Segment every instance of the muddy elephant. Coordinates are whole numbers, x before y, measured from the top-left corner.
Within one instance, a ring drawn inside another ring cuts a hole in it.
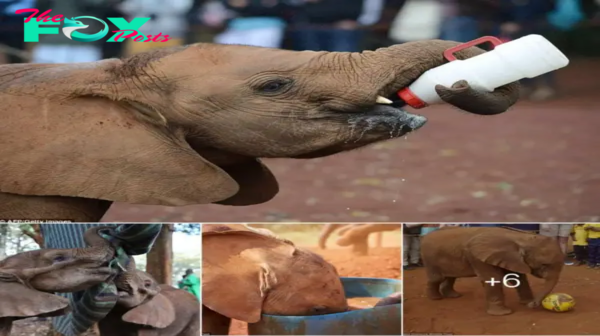
[[[506,279],[509,287],[515,287],[522,303],[532,308],[538,307],[543,299],[552,292],[558,281],[563,267],[564,256],[558,244],[552,238],[508,228],[461,228],[443,228],[425,235],[421,243],[421,255],[428,276],[427,294],[430,299],[455,298],[461,296],[453,289],[456,278],[478,277],[486,291],[487,313],[493,315],[504,315],[509,314],[513,311],[505,306],[502,281]],[[534,297],[527,278],[527,273],[545,280],[544,288]],[[518,278],[519,284],[510,279]],[[501,281],[492,285],[491,281]]]
[[[116,284],[119,291],[119,299],[116,305],[105,318],[98,323],[100,336],[197,336],[200,332],[200,304],[194,295],[183,290],[167,285],[160,285],[148,273],[135,269],[135,263],[130,263],[126,271],[116,279]]]
[[[399,230],[402,226],[401,224],[326,224],[320,234],[318,243],[320,248],[325,249],[327,241],[331,234],[335,231],[339,229],[340,238],[335,242],[341,246],[348,246],[352,245],[354,254],[361,255],[368,255],[368,241],[370,233],[379,233],[389,231]]]
[[[62,315],[69,312],[69,300],[51,293],[58,292],[74,292],[84,290],[106,281],[111,277],[116,275],[116,271],[106,266],[113,257],[115,253],[105,240],[97,235],[95,228],[87,231],[84,239],[90,247],[86,248],[62,249],[44,249],[25,252],[14,255],[0,261],[0,336],[10,336],[12,321],[35,316],[45,317]]]
[[[203,264],[202,311],[202,332],[214,335],[227,335],[232,318],[250,323],[249,328],[261,319],[261,314],[306,316],[348,311],[348,305],[340,279],[335,267],[313,252],[296,247],[292,242],[250,230],[233,228],[229,229],[227,225],[206,225],[212,229],[202,233]]]
[[[450,41],[433,40],[407,43],[360,53],[346,53],[280,50],[246,46],[201,44],[150,51],[121,60],[113,59],[77,64],[27,64],[5,65],[0,68],[0,120],[0,218],[55,219],[94,222],[101,218],[112,202],[172,206],[214,203],[237,206],[259,204],[272,199],[278,192],[278,181],[260,158],[317,158],[355,149],[376,142],[402,136],[423,126],[427,118],[401,110],[396,94],[426,71],[445,62],[443,51],[458,44]],[[475,114],[488,115],[504,112],[518,100],[518,82],[487,92],[476,92],[463,80],[450,87],[437,86],[436,90],[446,103]],[[460,60],[481,54],[483,50],[473,47],[455,54]]]

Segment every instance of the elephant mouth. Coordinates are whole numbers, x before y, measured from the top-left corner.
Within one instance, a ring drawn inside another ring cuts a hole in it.
[[[360,112],[348,113],[344,113],[343,122],[347,122],[348,126],[348,134],[341,143],[314,151],[295,156],[292,158],[301,159],[310,159],[328,156],[362,147],[372,143],[389,139],[402,137],[424,126],[427,121],[426,117],[408,112],[403,109],[396,107],[396,103],[388,104],[377,104]]]

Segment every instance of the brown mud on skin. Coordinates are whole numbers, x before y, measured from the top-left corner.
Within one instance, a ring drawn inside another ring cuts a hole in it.
[[[332,249],[323,250],[315,247],[310,249],[324,257],[329,262],[335,266],[340,276],[345,277],[376,277],[394,279],[400,279],[401,273],[401,247],[394,248],[390,247],[382,248],[370,248],[368,256],[355,256],[350,253],[348,248]],[[233,319],[229,335],[248,335],[247,324]],[[400,311],[391,317],[398,320],[398,324],[402,323],[399,318]],[[331,243],[332,247],[335,244]],[[398,308],[401,309],[401,304]]]

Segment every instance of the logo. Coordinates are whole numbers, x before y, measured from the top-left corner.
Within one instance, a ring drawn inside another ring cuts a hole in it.
[[[88,16],[80,16],[70,19],[66,18],[64,19],[62,31],[65,36],[70,39],[81,42],[91,42],[99,40],[107,35],[108,31],[108,24],[102,20],[94,17]],[[78,19],[85,19],[83,18],[96,20],[104,25],[104,28],[100,32],[93,34],[85,34],[76,31],[82,29],[89,27],[89,25],[85,25]]]
[[[59,27],[47,27],[47,25],[60,25],[62,22],[62,33],[69,39],[80,42],[92,42],[97,41],[105,37],[109,34],[109,27],[106,21],[90,16],[81,16],[70,18],[66,18],[62,15],[49,16],[52,10],[47,10],[36,17],[40,10],[34,8],[18,9],[15,14],[33,13],[24,20],[24,42],[39,42],[39,36],[42,34],[59,34]],[[151,19],[148,17],[140,17],[134,18],[129,22],[125,19],[120,17],[106,18],[120,30],[111,31],[115,34],[108,38],[106,42],[122,42],[127,39],[131,39],[136,42],[165,42],[171,39],[168,35],[156,34],[155,36],[142,34],[138,29]],[[78,31],[89,27],[88,20],[98,21],[104,27],[99,31],[92,34],[83,33]]]

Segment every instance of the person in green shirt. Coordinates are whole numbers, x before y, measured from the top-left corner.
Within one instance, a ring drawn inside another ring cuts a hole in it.
[[[183,278],[178,284],[178,287],[191,293],[200,301],[200,279],[194,273],[192,269],[187,269]]]

